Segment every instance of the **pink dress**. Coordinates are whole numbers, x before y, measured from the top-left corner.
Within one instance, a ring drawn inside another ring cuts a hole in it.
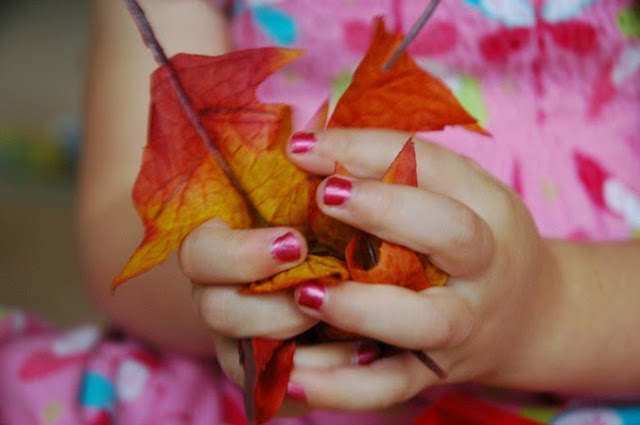
[[[424,135],[478,161],[498,178],[509,184],[525,199],[543,235],[575,239],[627,239],[640,233],[640,5],[630,0],[443,0],[428,24],[409,49],[420,64],[445,80],[467,109],[493,134],[491,140],[457,129]],[[244,424],[240,392],[226,380],[214,361],[199,360],[168,352],[154,352],[140,342],[118,335],[107,335],[91,325],[60,332],[17,310],[0,310],[0,425],[91,424],[157,425]],[[232,38],[237,48],[276,45],[307,48],[308,54],[262,85],[259,94],[265,99],[293,104],[297,126],[302,126],[325,99],[338,97],[367,46],[373,16],[384,15],[388,28],[408,29],[428,2],[424,0],[250,0],[225,2],[230,14]],[[516,408],[522,414],[558,425],[640,424],[640,407],[595,406],[569,409],[559,414],[522,405]],[[348,414],[317,412],[302,418],[275,420],[273,424],[410,424],[427,403],[419,397],[389,414]]]

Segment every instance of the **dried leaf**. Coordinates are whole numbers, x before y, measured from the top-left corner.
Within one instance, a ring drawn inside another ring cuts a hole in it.
[[[351,279],[365,283],[384,283],[397,285],[418,291],[434,285],[444,285],[446,281],[446,274],[435,267],[423,256],[410,249],[400,245],[385,241],[359,230],[352,238],[347,246],[345,256]],[[386,183],[399,184],[417,187],[417,178],[414,142],[409,139],[381,180]]]
[[[240,359],[245,371],[245,409],[250,423],[263,424],[276,415],[286,396],[289,379],[293,366],[293,358],[295,351],[295,342],[260,338],[242,339],[240,346]]]
[[[349,278],[349,274],[346,266],[344,262],[332,256],[328,256],[308,255],[304,262],[299,265],[288,270],[280,273],[269,279],[253,283],[243,289],[243,292],[252,294],[273,292],[274,291],[295,287],[302,283],[308,283],[313,282],[321,284],[334,284],[345,280]]]
[[[394,129],[413,132],[422,131],[440,130],[447,126],[476,124],[476,120],[466,112],[446,85],[419,67],[405,51],[389,71],[382,69],[402,40],[402,34],[387,33],[382,18],[377,18],[369,50],[355,72],[351,83],[338,102],[329,122],[328,127],[370,127]]]
[[[272,225],[290,225],[308,233],[307,213],[315,188],[308,175],[293,165],[285,156],[283,150],[291,129],[289,108],[284,105],[262,103],[255,97],[255,88],[275,70],[299,56],[300,51],[271,48],[241,51],[218,57],[180,54],[172,58],[169,64],[156,70],[152,77],[152,98],[148,141],[144,152],[143,163],[134,187],[133,200],[145,226],[145,237],[119,276],[115,279],[112,287],[164,261],[188,233],[205,221],[217,216],[236,228],[250,227],[255,221],[261,219]],[[167,67],[172,67],[180,79],[201,125],[200,129],[193,125],[175,89]],[[212,153],[215,149],[219,150],[239,182],[244,195],[236,191]],[[208,146],[206,138],[215,143],[215,147]],[[199,130],[206,132],[204,139]],[[254,217],[257,210],[261,218]]]

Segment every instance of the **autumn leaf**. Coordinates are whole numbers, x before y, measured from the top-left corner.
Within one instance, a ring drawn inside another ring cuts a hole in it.
[[[344,262],[332,256],[327,255],[322,256],[312,254],[307,256],[304,262],[299,265],[278,274],[268,279],[252,283],[240,292],[251,294],[267,293],[294,287],[302,283],[307,283],[314,282],[320,284],[329,285],[341,282],[349,278],[347,267]]]
[[[271,48],[263,48],[236,52],[216,57],[180,54],[172,58],[169,63],[154,72],[151,85],[152,95],[148,141],[144,153],[142,166],[134,186],[133,200],[145,226],[144,239],[121,273],[114,281],[114,286],[164,261],[190,231],[208,219],[219,216],[234,228],[251,227],[258,219],[273,225],[289,225],[308,233],[307,216],[308,206],[316,188],[307,175],[288,161],[283,150],[291,129],[289,108],[285,105],[261,103],[255,96],[255,88],[274,71],[300,55],[300,51]],[[200,125],[194,125],[174,85],[170,70],[177,74]],[[237,180],[234,186],[214,154],[216,150],[220,152]]]
[[[352,82],[338,102],[329,122],[328,127],[351,127],[358,128],[371,127],[393,129],[413,132],[439,130],[447,126],[461,125],[475,128],[476,121],[460,104],[447,86],[418,66],[407,52],[403,52],[390,70],[384,70],[385,65],[403,39],[402,34],[386,32],[383,18],[376,18],[369,49],[353,75]]]
[[[357,231],[347,246],[345,255],[348,268],[351,279],[365,283],[382,283],[393,284],[417,291],[422,290],[434,285],[441,286],[445,284],[447,275],[431,264],[425,256],[403,246],[386,241],[362,231]],[[382,178],[383,183],[399,184],[417,187],[417,176],[414,143],[410,138]]]
[[[245,370],[245,410],[249,418],[253,419],[254,423],[263,424],[276,415],[285,398],[290,375],[293,367],[293,358],[295,350],[295,342],[260,338],[243,339],[240,346],[240,358]]]

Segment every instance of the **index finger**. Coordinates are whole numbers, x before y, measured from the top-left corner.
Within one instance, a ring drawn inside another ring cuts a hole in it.
[[[305,170],[314,174],[329,175],[334,173],[336,160],[357,178],[380,179],[411,136],[411,133],[379,129],[330,129],[322,131],[294,133],[291,137],[286,153],[294,163]],[[442,146],[414,136],[417,167],[418,186],[441,194],[445,194],[466,203],[476,198],[486,178],[485,173],[471,161]]]

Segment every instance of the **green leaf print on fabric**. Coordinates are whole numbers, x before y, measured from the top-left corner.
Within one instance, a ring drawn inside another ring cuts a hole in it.
[[[558,409],[554,407],[538,406],[526,406],[521,409],[519,413],[524,417],[533,420],[538,421],[544,424],[550,423],[554,416],[558,413]]]
[[[634,6],[636,5],[625,8],[618,15],[618,27],[622,34],[627,37],[636,38],[640,38],[640,6]]]
[[[488,119],[488,110],[482,96],[480,85],[478,81],[474,78],[469,76],[464,76],[461,80],[459,88],[456,92],[456,96],[464,108],[475,118],[476,118],[481,126],[485,127]]]

